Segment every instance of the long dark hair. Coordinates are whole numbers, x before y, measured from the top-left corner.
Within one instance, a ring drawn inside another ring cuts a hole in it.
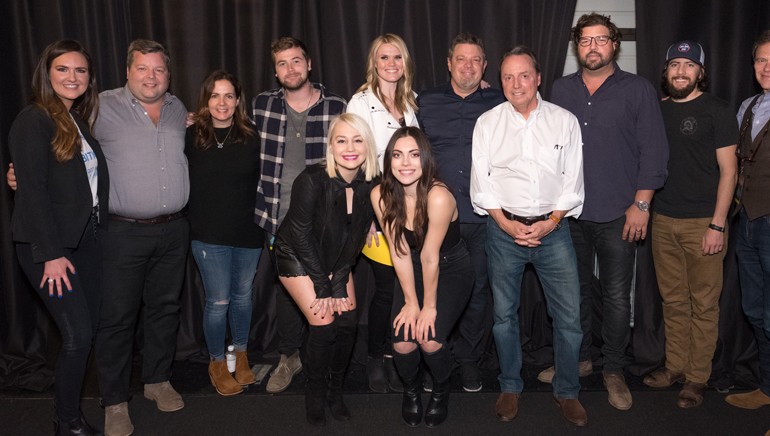
[[[195,114],[194,119],[196,137],[195,144],[198,148],[205,149],[211,147],[215,139],[215,135],[212,118],[208,107],[208,103],[214,88],[216,81],[225,80],[232,84],[236,97],[239,101],[234,110],[233,122],[234,126],[230,137],[235,142],[244,142],[247,138],[252,136],[254,132],[248,120],[245,110],[245,104],[242,98],[242,88],[240,83],[234,75],[222,70],[216,70],[208,75],[202,83],[198,101],[198,108]]]
[[[87,122],[90,130],[98,112],[98,91],[96,85],[96,78],[91,57],[80,42],[73,40],[61,40],[48,45],[41,54],[33,75],[32,84],[33,102],[47,113],[53,121],[55,126],[55,133],[52,141],[52,148],[58,162],[63,162],[71,159],[82,147],[77,127],[71,118],[66,107],[53,89],[50,78],[50,70],[53,60],[66,53],[77,52],[83,55],[88,64],[89,82],[86,91],[72,103],[71,111]]]
[[[393,243],[397,253],[406,255],[408,248],[403,246],[402,241],[407,222],[406,203],[404,187],[395,177],[392,172],[392,155],[395,144],[400,138],[409,137],[414,139],[418,147],[422,174],[416,185],[417,195],[413,223],[415,239],[418,249],[422,248],[428,221],[427,201],[429,192],[432,187],[442,183],[437,178],[437,166],[427,137],[419,128],[410,126],[400,128],[394,132],[385,150],[382,182],[380,186],[380,207],[383,212],[383,225],[385,229],[391,229],[394,239]]]

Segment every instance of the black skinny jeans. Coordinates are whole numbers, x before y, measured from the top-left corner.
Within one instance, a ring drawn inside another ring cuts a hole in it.
[[[102,298],[101,286],[102,274],[102,253],[100,240],[104,234],[101,229],[95,230],[90,222],[77,248],[67,250],[65,257],[75,266],[75,274],[67,273],[72,287],[72,292],[64,291],[60,299],[54,289],[54,296],[50,298],[47,283],[42,288],[38,288],[44,273],[44,263],[33,263],[31,244],[19,243],[15,245],[20,266],[52,317],[60,332],[62,344],[55,371],[55,403],[57,416],[60,422],[72,422],[80,417],[80,399],[84,377],[96,330]]]

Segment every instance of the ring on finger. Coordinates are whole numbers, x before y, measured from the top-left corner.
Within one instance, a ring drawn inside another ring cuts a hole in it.
[[[47,281],[49,284],[54,282],[55,281],[51,278],[50,277]]]

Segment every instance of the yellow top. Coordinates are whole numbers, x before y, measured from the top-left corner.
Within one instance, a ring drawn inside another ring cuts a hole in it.
[[[379,247],[373,239],[370,246],[366,243],[363,248],[362,253],[368,258],[383,265],[392,266],[392,262],[387,242],[382,232],[377,232],[377,236],[379,241]]]

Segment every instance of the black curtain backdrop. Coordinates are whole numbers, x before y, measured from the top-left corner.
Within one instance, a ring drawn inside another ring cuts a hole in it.
[[[389,31],[403,36],[417,65],[416,91],[447,81],[446,54],[450,38],[462,31],[470,31],[484,38],[489,65],[484,79],[499,87],[499,56],[512,45],[526,43],[538,53],[543,68],[541,92],[547,100],[551,84],[563,70],[576,0],[461,1],[457,0],[115,0],[11,0],[0,4],[3,70],[2,99],[0,106],[0,165],[3,175],[8,163],[7,134],[14,117],[30,98],[30,80],[38,55],[47,44],[61,38],[77,38],[86,45],[94,59],[100,90],[125,85],[125,53],[129,42],[137,37],[161,41],[172,55],[172,91],[192,110],[196,102],[200,82],[212,69],[225,68],[240,77],[248,100],[261,91],[276,87],[269,49],[270,41],[284,35],[299,37],[308,45],[313,64],[311,79],[325,84],[332,91],[348,99],[363,81],[368,44],[378,35]],[[10,232],[13,195],[3,182],[0,194],[0,386],[42,390],[50,386],[59,342],[58,333],[17,265]],[[717,54],[745,55],[746,68],[736,68],[737,61],[726,65],[723,78],[712,76],[712,83],[726,82],[737,90],[720,96],[734,102],[752,93],[749,46],[768,14],[760,18],[754,9],[745,6],[746,20],[736,19],[735,27],[717,27],[708,17],[726,18],[727,6],[698,18],[691,14],[659,14],[682,2],[641,2],[637,3],[638,25],[661,31],[658,20],[670,20],[670,30],[681,29],[683,22],[714,34],[713,40],[736,39],[735,44],[720,46],[718,53],[707,50],[707,56],[718,60]],[[639,249],[631,373],[641,374],[659,365],[663,358],[663,336],[659,300],[648,245]],[[734,261],[726,262],[726,295],[733,304],[723,310],[722,320],[730,339],[721,342],[715,358],[715,374],[730,384],[736,374],[751,381],[753,353],[751,337],[742,322]],[[536,274],[527,270],[521,307],[522,337],[526,364],[541,366],[552,361],[551,330]],[[249,350],[253,360],[277,358],[274,311],[274,281],[268,256],[262,256],[255,281],[254,310]],[[197,270],[190,256],[182,296],[182,321],[178,337],[177,359],[207,359],[201,324],[203,293]],[[656,33],[651,40],[639,40],[640,65],[656,65],[651,71],[639,70],[656,84],[663,50],[670,43]],[[356,273],[357,289],[365,300],[372,283],[364,263]],[[750,21],[756,25],[750,30],[744,24]],[[362,313],[361,325],[366,325],[366,316]],[[718,29],[733,28],[732,34]],[[642,53],[655,55],[643,59]]]

